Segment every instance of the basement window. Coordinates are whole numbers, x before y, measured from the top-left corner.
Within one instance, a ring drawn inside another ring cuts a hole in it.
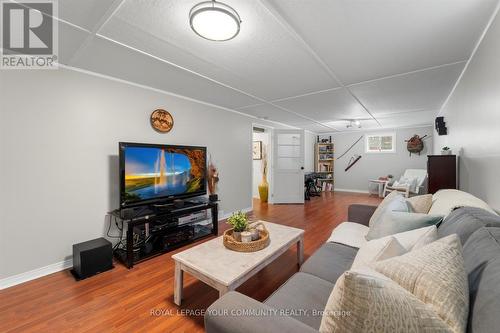
[[[366,142],[365,145],[366,149],[366,153],[396,153],[396,133],[383,133],[379,134],[367,135],[365,137]]]

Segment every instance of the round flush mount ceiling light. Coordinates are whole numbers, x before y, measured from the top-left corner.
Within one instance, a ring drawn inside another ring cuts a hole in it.
[[[362,126],[361,127],[361,122],[358,120],[348,120],[349,122],[349,124],[345,127],[350,128],[355,128],[353,127],[361,128]]]
[[[237,12],[231,7],[223,3],[214,1],[205,1],[194,6],[189,13],[190,26],[195,33],[201,37],[213,41],[226,41],[232,39],[239,33],[241,20]]]

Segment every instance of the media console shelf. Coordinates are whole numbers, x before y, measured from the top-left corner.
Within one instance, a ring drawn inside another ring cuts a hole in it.
[[[173,250],[205,237],[218,234],[218,207],[217,203],[211,202],[192,202],[186,201],[182,208],[156,208],[152,207],[141,210],[141,213],[127,219],[123,218],[120,211],[111,212],[111,215],[121,222],[126,231],[125,243],[123,248],[117,248],[114,252],[115,257],[124,264],[127,268],[131,268],[135,264],[153,257]],[[206,215],[202,214],[197,219],[195,214],[206,212]],[[208,212],[211,213],[209,217]]]

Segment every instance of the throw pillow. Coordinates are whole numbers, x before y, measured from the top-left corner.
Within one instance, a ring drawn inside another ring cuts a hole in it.
[[[430,215],[426,214],[412,213],[391,211],[383,214],[378,221],[371,226],[366,238],[367,240],[371,240],[394,234],[416,229],[437,224],[441,222],[443,218],[443,216]]]
[[[347,271],[337,280],[327,303],[323,314],[319,332],[413,332],[417,333],[430,332],[452,332],[446,324],[434,311],[432,307],[424,303],[396,283],[388,279],[381,279],[374,275],[359,272]]]
[[[465,332],[467,323],[469,304],[468,279],[465,269],[461,243],[457,235],[454,234],[438,240],[419,249],[407,253],[403,255],[374,263],[374,268],[379,272],[387,276],[414,295],[424,303],[432,306],[435,311],[454,332]]]
[[[405,233],[413,233],[417,231],[421,231],[420,235],[413,244],[411,250],[419,249],[420,248],[437,240],[438,238],[438,234],[437,229],[435,225],[431,226],[412,230]],[[398,239],[402,245],[405,242],[401,240],[401,236]]]
[[[360,248],[356,255],[352,264],[351,269],[353,269],[365,266],[369,266],[373,263],[377,261],[387,259],[392,257],[401,255],[407,252],[405,248],[397,241],[397,239],[391,236],[369,241],[364,245]]]
[[[428,214],[429,211],[432,205],[432,194],[428,194],[424,195],[421,195],[413,197],[406,199],[406,200],[412,209],[413,212],[418,213]]]
[[[378,222],[387,211],[393,211],[410,212],[410,208],[408,204],[402,195],[396,191],[392,191],[392,192],[388,194],[373,213],[372,216],[368,222],[368,226],[370,227]]]
[[[394,237],[402,246],[406,252],[416,249],[432,242],[438,239],[438,234],[436,226],[427,226],[429,227],[420,228],[408,231],[395,234],[390,236],[386,236],[379,239],[386,239],[390,237]]]
[[[390,211],[407,212],[412,212],[411,206],[409,204],[403,196],[404,195],[399,195],[394,197],[392,201],[388,203],[382,215],[383,216],[386,212]],[[375,224],[378,221],[374,221]]]
[[[373,222],[377,220],[382,214],[382,213],[385,209],[385,208],[395,197],[400,195],[397,191],[393,191],[388,194],[379,205],[374,212],[371,217],[369,221],[369,226],[371,226]]]

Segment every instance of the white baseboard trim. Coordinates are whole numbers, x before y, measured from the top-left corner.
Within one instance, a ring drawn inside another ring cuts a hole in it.
[[[5,278],[0,281],[0,290],[4,289],[35,279],[54,273],[73,267],[72,258],[67,260],[63,261],[29,271]]]
[[[67,260],[63,261],[52,264],[26,272],[11,276],[0,280],[0,290],[4,289],[26,282],[57,272],[73,267],[72,258]],[[221,211],[221,215],[218,220],[221,221],[227,219],[232,213],[223,214]],[[248,207],[241,210],[246,213],[253,211],[253,207]]]
[[[334,191],[337,192],[337,191],[340,192],[344,192],[361,193],[367,194],[370,192],[366,190],[347,189],[335,188],[334,187]]]
[[[223,210],[222,212],[221,210],[218,220],[220,221],[224,220],[230,217],[234,212],[232,212],[224,214]],[[253,207],[248,207],[240,210],[243,211],[241,212],[248,213],[253,211]]]

